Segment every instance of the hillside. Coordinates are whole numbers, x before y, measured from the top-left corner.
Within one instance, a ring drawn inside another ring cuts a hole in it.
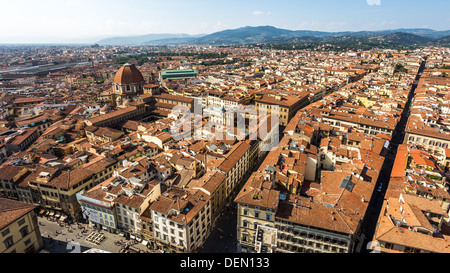
[[[336,44],[357,43],[364,43],[373,46],[377,45],[390,46],[420,46],[437,43],[435,44],[445,45],[449,44],[450,31],[436,31],[428,29],[410,29],[388,30],[372,32],[368,31],[352,32],[328,32],[301,30],[296,31],[278,28],[271,26],[265,26],[251,27],[247,26],[242,28],[232,29],[217,32],[207,35],[199,35],[193,36],[185,34],[152,34],[140,36],[128,37],[117,37],[100,40],[97,44],[104,45],[169,45],[192,44],[207,45],[252,44],[281,44],[285,43],[294,44],[305,44],[328,43]]]
[[[279,29],[272,27],[247,27],[233,30],[228,30],[208,35],[192,41],[192,43],[199,44],[246,44],[269,43],[332,43],[351,42],[374,43],[380,43],[396,45],[423,45],[432,41],[431,39],[411,34],[398,32],[386,34],[380,34],[369,32],[359,32],[351,33],[347,32],[333,33],[320,32],[294,31]]]
[[[118,37],[114,37],[103,39],[97,42],[97,44],[102,45],[133,45],[150,43],[151,41],[166,40],[170,42],[175,41],[178,39],[185,39],[187,40],[197,38],[204,35],[199,35],[193,36],[185,34],[149,34],[147,35],[138,36]]]

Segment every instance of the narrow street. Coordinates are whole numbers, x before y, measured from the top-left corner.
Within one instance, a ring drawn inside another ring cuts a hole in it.
[[[409,115],[410,106],[413,98],[415,89],[425,67],[425,62],[423,62],[419,70],[409,95],[407,104],[406,104],[404,112],[393,134],[388,154],[382,167],[376,187],[366,213],[365,220],[362,225],[362,233],[365,235],[360,252],[363,253],[367,253],[372,251],[366,248],[372,240],[375,232],[376,226],[383,203],[387,188],[389,183],[390,177],[397,152],[398,146],[403,143],[404,134]]]
[[[198,253],[237,253],[236,227],[237,223],[236,206],[231,205],[225,208],[223,213],[218,220],[215,226],[210,235],[206,241],[203,245],[198,251]]]

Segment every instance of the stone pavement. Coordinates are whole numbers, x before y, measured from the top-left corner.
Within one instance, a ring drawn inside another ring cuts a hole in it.
[[[88,251],[119,253],[123,250],[126,244],[128,244],[130,252],[153,253],[159,253],[158,251],[154,251],[149,249],[141,243],[133,240],[128,240],[124,237],[101,230],[100,231],[93,228],[86,224],[78,223],[69,224],[65,223],[61,225],[42,216],[38,216],[39,227],[44,243],[43,250],[52,253],[76,253]],[[86,240],[86,239],[92,232],[103,235],[104,239],[99,244]],[[120,244],[116,244],[115,242],[121,242]]]

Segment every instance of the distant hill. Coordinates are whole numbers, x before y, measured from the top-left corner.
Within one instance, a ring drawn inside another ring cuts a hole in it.
[[[247,44],[270,43],[344,43],[359,42],[364,43],[406,46],[411,45],[423,45],[438,42],[440,38],[442,44],[447,43],[445,39],[450,36],[450,31],[436,31],[429,29],[405,29],[374,31],[346,32],[327,32],[303,30],[292,30],[282,29],[271,26],[262,26],[252,27],[248,26],[235,29],[231,29],[217,32],[207,35],[199,35],[193,36],[185,34],[152,34],[140,36],[128,37],[117,37],[100,40],[97,44],[104,45],[166,45],[189,44],[215,45],[222,44]]]
[[[370,42],[375,42],[373,41],[392,44],[397,45],[424,45],[432,41],[432,39],[412,34],[405,33],[401,32],[395,32],[397,33],[387,34],[379,34],[368,38]]]
[[[263,27],[248,27],[223,31],[211,34],[192,41],[192,43],[199,44],[246,44],[269,43],[321,43],[344,42],[360,42],[383,43],[387,43],[395,45],[422,45],[432,41],[432,39],[412,34],[400,32],[395,32],[385,31],[389,34],[383,34],[371,32],[339,32],[335,33],[327,32],[305,31],[294,31],[279,29],[272,27],[267,26]]]
[[[450,46],[450,36],[445,37],[441,38],[436,41],[437,44],[443,46]]]
[[[114,37],[103,39],[97,42],[97,44],[102,45],[133,45],[144,44],[149,43],[156,40],[162,40],[166,39],[170,41],[174,39],[183,39],[198,38],[204,35],[197,35],[193,36],[186,34],[149,34],[147,35],[138,36],[120,37]]]
[[[450,30],[444,31],[437,31],[430,29],[395,29],[397,30],[392,30],[376,31],[373,33],[383,34],[387,34],[400,33],[398,32],[404,33],[411,34],[427,38],[434,39],[439,39],[448,36],[450,36]]]

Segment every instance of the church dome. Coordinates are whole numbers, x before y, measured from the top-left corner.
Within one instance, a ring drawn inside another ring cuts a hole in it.
[[[119,84],[128,84],[141,83],[145,82],[145,81],[142,74],[141,73],[134,65],[130,64],[126,64],[120,68],[116,73],[114,80],[114,83]]]

